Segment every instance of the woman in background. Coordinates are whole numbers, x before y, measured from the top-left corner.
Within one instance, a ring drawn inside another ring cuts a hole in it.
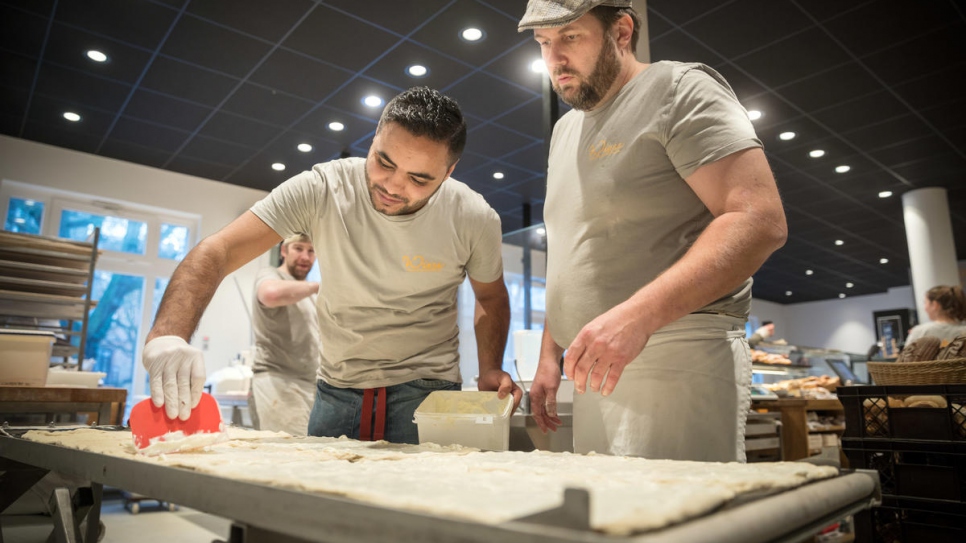
[[[924,308],[930,321],[913,327],[910,331],[906,344],[925,336],[935,336],[944,341],[950,341],[960,335],[966,334],[966,296],[961,286],[936,286],[927,291]]]

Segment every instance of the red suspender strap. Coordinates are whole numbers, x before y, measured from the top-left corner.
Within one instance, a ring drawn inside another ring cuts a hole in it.
[[[373,441],[383,440],[385,433],[386,405],[387,403],[387,392],[385,387],[376,389],[376,406],[375,425],[372,438]]]
[[[369,441],[373,440],[372,431],[372,420],[374,393],[374,389],[365,389],[364,391],[361,412],[359,435],[359,440],[364,441]]]

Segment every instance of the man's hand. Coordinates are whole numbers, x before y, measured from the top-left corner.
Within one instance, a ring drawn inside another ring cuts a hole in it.
[[[640,354],[650,337],[650,333],[644,331],[627,303],[616,306],[599,316],[583,327],[565,353],[564,370],[573,381],[576,393],[584,393],[589,385],[590,390],[601,392],[603,396],[609,395],[614,389],[625,367]]]
[[[562,423],[557,412],[556,398],[561,378],[558,360],[549,359],[548,363],[540,362],[529,391],[530,412],[541,431],[545,433],[549,430],[554,432]]]
[[[148,341],[143,350],[143,363],[149,374],[152,401],[156,407],[164,406],[167,418],[187,420],[192,409],[197,406],[201,398],[206,377],[203,355],[200,350],[191,346],[179,336],[161,336]]]
[[[523,391],[513,380],[509,373],[498,369],[492,369],[480,375],[478,382],[478,389],[482,391],[497,391],[500,399],[504,398],[509,394],[513,394],[513,408],[511,413],[517,409],[522,399]]]

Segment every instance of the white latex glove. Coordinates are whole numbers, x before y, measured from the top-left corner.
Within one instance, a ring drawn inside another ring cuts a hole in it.
[[[152,401],[156,407],[165,406],[167,418],[187,420],[191,411],[200,401],[206,377],[203,355],[199,349],[191,346],[179,336],[161,336],[148,341],[143,350],[142,361],[149,374]]]

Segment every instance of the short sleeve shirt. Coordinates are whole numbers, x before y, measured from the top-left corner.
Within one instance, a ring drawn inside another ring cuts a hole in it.
[[[480,195],[456,179],[446,179],[424,207],[408,216],[387,216],[374,209],[368,192],[364,158],[349,158],[321,164],[288,180],[250,209],[283,238],[295,233],[307,233],[315,248],[321,276],[318,309],[321,338],[323,345],[319,377],[331,385],[344,388],[367,388],[387,386],[422,378],[461,382],[459,371],[457,310],[457,290],[467,276],[486,284],[502,277],[501,230],[499,217]]]
[[[570,111],[555,124],[550,150],[545,210],[548,250],[547,307],[551,335],[559,345],[568,346],[587,322],[626,300],[681,258],[714,217],[685,181],[696,169],[736,152],[761,145],[745,111],[724,79],[706,65],[657,61],[631,80],[607,103],[590,112]],[[700,310],[747,317],[750,306],[750,278],[735,291]]]
[[[255,337],[254,371],[266,371],[309,382],[315,382],[319,365],[320,340],[314,295],[304,298],[293,304],[275,307],[266,307],[258,301],[257,292],[260,284],[267,280],[282,280],[295,281],[294,277],[279,268],[264,268],[257,273],[255,285],[255,295],[252,302],[253,329]]]

